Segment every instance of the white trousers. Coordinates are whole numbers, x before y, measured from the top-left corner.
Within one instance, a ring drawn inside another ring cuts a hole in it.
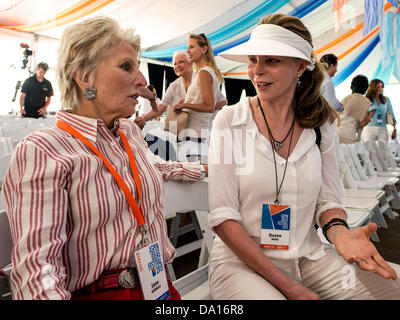
[[[388,134],[386,126],[383,127],[379,126],[365,126],[363,131],[362,133],[363,139],[361,139],[365,142],[366,141],[382,141],[387,143],[388,141]]]
[[[337,253],[335,249],[327,249],[325,256],[317,260],[312,260],[305,258],[299,259],[298,268],[299,266],[301,277],[301,284],[319,295],[322,299],[333,300],[348,300],[352,299],[361,300],[400,300],[400,280],[387,280],[374,273],[361,270],[354,264],[349,264],[342,259]],[[278,290],[244,263],[240,261],[230,261],[215,266],[212,270],[209,283],[212,297],[217,300],[283,300],[287,298]],[[391,264],[399,278],[400,274],[400,266],[395,264]]]

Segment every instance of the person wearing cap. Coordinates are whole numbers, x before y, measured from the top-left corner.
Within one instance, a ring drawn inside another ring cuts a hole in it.
[[[334,109],[338,112],[343,112],[343,104],[337,99],[333,82],[332,83],[332,78],[336,74],[337,70],[338,62],[338,58],[333,54],[327,54],[321,57],[320,62],[324,64],[326,70],[325,77],[321,89],[322,95]]]
[[[37,65],[35,74],[25,80],[21,89],[20,101],[21,113],[21,117],[25,117],[36,118],[42,117],[46,114],[46,110],[50,103],[53,95],[53,89],[50,81],[44,77],[49,68],[47,63],[41,62]]]
[[[400,299],[400,280],[396,280],[396,272],[379,254],[368,238],[378,228],[372,223],[349,231],[346,221],[346,210],[343,204],[344,191],[339,176],[336,120],[338,115],[321,96],[320,87],[324,77],[323,66],[313,58],[311,34],[299,19],[281,13],[263,17],[252,32],[249,40],[220,54],[224,58],[248,64],[248,75],[256,90],[257,96],[246,99],[233,106],[224,107],[215,118],[211,132],[209,156],[209,208],[208,225],[216,234],[209,262],[209,282],[211,295],[215,299],[237,300],[254,299]],[[314,224],[322,228],[325,240],[331,242],[335,247],[323,245]]]
[[[339,134],[339,143],[352,144],[360,140],[361,132],[363,128],[367,125],[373,116],[376,109],[372,104],[370,100],[364,96],[368,88],[368,78],[362,75],[357,75],[352,79],[351,86],[352,94],[348,95],[341,101],[344,106],[344,110],[341,114],[341,118],[340,125],[338,130]]]
[[[397,135],[396,126],[396,119],[393,110],[391,101],[389,97],[383,95],[384,85],[383,81],[377,79],[373,79],[370,83],[367,91],[366,96],[372,103],[372,107],[376,109],[375,113],[369,124],[365,127],[363,135],[363,141],[377,141],[379,140],[388,143],[388,131],[387,126],[388,124],[393,126],[393,130],[391,136],[391,140],[396,139]],[[390,113],[393,123],[388,123],[388,113]]]

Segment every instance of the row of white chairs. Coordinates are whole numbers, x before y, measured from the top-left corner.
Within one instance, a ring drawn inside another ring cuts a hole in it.
[[[148,133],[163,140],[169,142],[170,148],[174,148],[173,149],[176,155],[176,160],[180,162],[191,161],[189,162],[198,161],[202,163],[208,163],[208,142],[206,141],[200,143],[192,141],[187,141],[177,142],[177,136],[170,132],[164,130],[164,123],[161,121],[157,121],[153,120],[146,123],[142,131],[144,138]]]
[[[339,150],[339,166],[341,179],[346,192],[346,196],[344,202],[348,212],[349,227],[356,227],[364,225],[372,221],[376,223],[378,227],[388,228],[387,224],[385,220],[384,215],[393,220],[397,215],[392,209],[400,209],[399,186],[400,169],[396,167],[389,167],[382,162],[384,158],[381,153],[385,152],[385,157],[389,158],[393,156],[388,145],[381,142],[377,143],[367,142],[364,143],[358,142],[354,144],[341,144]],[[372,241],[380,241],[376,233],[371,236]]]

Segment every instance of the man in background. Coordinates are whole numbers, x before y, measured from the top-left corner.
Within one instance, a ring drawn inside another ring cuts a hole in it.
[[[25,80],[21,90],[20,102],[21,112],[21,117],[26,117],[37,118],[42,117],[46,114],[46,110],[51,100],[51,96],[53,96],[53,89],[51,83],[44,77],[46,73],[49,68],[47,63],[42,62],[37,65],[35,74]]]
[[[333,54],[327,54],[322,56],[320,60],[321,63],[324,63],[327,69],[323,83],[322,82],[321,93],[331,106],[338,112],[342,112],[344,108],[343,104],[336,98],[335,90],[334,85],[331,78],[336,74],[337,70],[338,62],[338,58]]]

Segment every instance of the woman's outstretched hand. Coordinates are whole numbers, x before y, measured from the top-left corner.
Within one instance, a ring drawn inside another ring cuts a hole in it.
[[[337,251],[343,258],[343,259],[349,263],[355,262],[360,269],[374,272],[386,279],[391,279],[396,280],[397,276],[393,268],[384,260],[370,240],[371,234],[377,231],[377,227],[375,223],[370,223],[367,225],[349,230],[342,228],[330,228],[333,229],[329,236],[330,241],[335,245]]]

